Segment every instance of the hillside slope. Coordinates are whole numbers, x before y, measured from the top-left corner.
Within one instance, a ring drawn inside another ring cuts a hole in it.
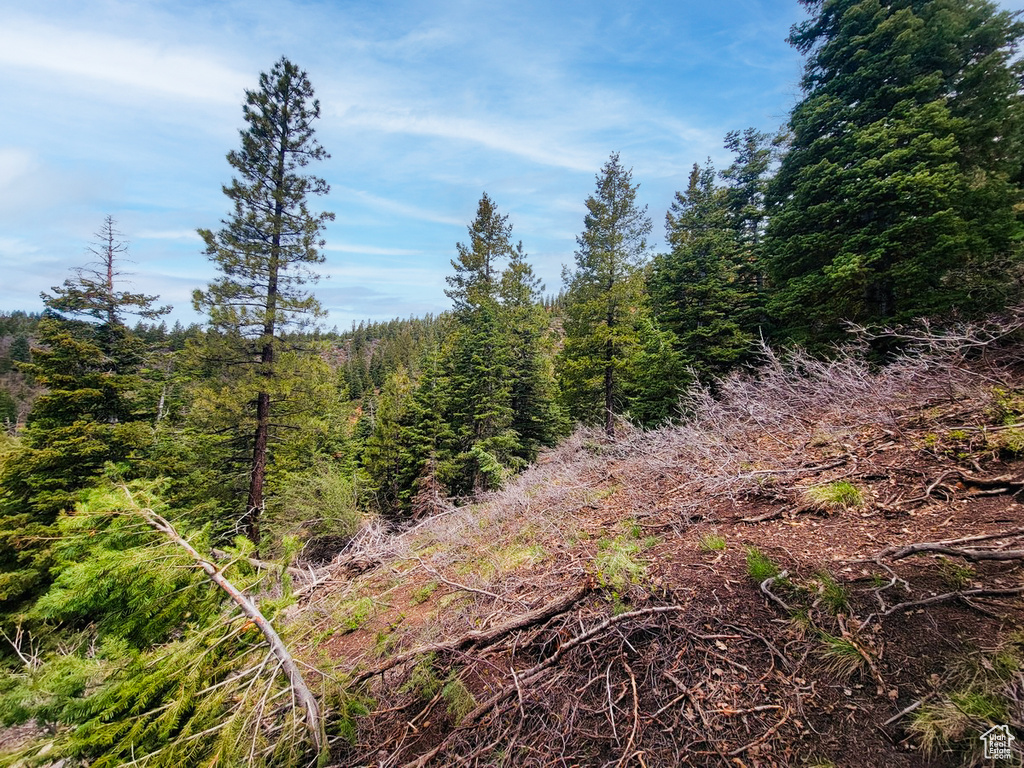
[[[474,505],[451,509],[396,537],[367,531],[292,611],[292,646],[349,692],[333,703],[333,752],[336,765],[783,765],[902,766],[971,764],[981,760],[980,732],[1006,724],[1024,741],[1024,636],[1022,622],[1024,511],[1016,496],[1024,487],[1024,386],[1016,360],[1006,352],[969,362],[948,354],[912,357],[876,372],[851,354],[829,364],[799,357],[784,362],[770,355],[758,376],[728,380],[716,397],[693,393],[690,422],[606,443],[598,434],[580,431],[501,491]]]

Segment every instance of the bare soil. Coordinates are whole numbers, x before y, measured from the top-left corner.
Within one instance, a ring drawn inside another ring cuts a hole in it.
[[[375,567],[356,577],[342,574],[311,594],[302,610],[324,638],[307,650],[312,662],[346,682],[350,696],[369,705],[369,713],[355,718],[355,741],[333,738],[336,765],[901,766],[981,765],[970,729],[927,751],[914,716],[949,697],[971,664],[983,669],[992,655],[1022,637],[1022,559],[982,560],[929,552],[899,557],[896,548],[927,542],[953,542],[952,549],[1017,551],[1024,546],[1024,465],[1014,447],[1012,397],[1021,383],[1016,369],[1000,361],[930,362],[876,374],[854,364],[823,370],[776,368],[693,404],[696,415],[688,425],[644,434],[628,430],[615,442],[580,432],[503,491],[473,507],[453,509],[410,534],[374,544]],[[861,499],[827,508],[810,499],[813,487],[852,484]],[[1024,742],[1024,676],[1007,686],[1009,724]],[[749,560],[755,549],[786,575],[752,578]],[[531,614],[579,592],[573,604],[530,621]],[[368,598],[373,607],[346,624],[339,619]],[[1007,536],[963,543],[960,539],[1001,533]]]

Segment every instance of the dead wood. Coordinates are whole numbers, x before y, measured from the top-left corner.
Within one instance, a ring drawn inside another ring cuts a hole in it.
[[[402,768],[421,768],[446,749],[456,735],[470,728],[483,717],[505,700],[517,694],[524,686],[528,686],[539,681],[549,669],[559,663],[566,654],[577,647],[589,643],[598,637],[608,629],[625,621],[646,616],[683,611],[683,606],[670,605],[653,607],[632,611],[608,618],[596,626],[565,642],[548,658],[523,672],[513,675],[514,684],[506,687],[465,715],[459,726],[430,751],[420,756],[417,760],[408,763]]]
[[[789,574],[788,570],[783,570],[781,573],[767,578],[760,583],[760,591],[766,596],[782,608],[786,613],[790,613],[794,610],[770,590],[770,585],[778,581],[786,579]]]
[[[1005,547],[975,548],[966,548],[957,545],[1014,538],[1024,535],[1024,526],[1006,531],[990,534],[984,534],[936,542],[924,542],[898,547],[889,548],[866,560],[861,560],[857,562],[879,562],[884,559],[896,560],[923,553],[941,554],[959,557],[975,562],[984,560],[1003,561],[1024,559],[1024,549],[1009,549]]]
[[[209,578],[230,596],[232,600],[262,633],[286,676],[294,695],[305,709],[307,730],[319,756],[326,758],[329,750],[317,701],[305,683],[297,664],[278,634],[270,623],[262,614],[251,599],[231,583],[214,564],[205,558],[187,541],[179,534],[171,523],[151,509],[138,507],[127,487],[122,488],[145,521],[152,527],[166,536],[179,547],[184,549]]]
[[[884,617],[894,613],[916,607],[925,606],[956,599],[962,599],[969,603],[970,597],[999,597],[1014,596],[1024,594],[1024,586],[1019,587],[1002,589],[986,589],[982,588],[945,593],[914,601],[903,602],[890,607],[884,611],[880,615]]]
[[[483,630],[474,630],[458,638],[447,642],[422,645],[405,652],[397,654],[378,666],[357,676],[354,682],[362,682],[426,653],[435,652],[454,652],[473,647],[483,647],[491,644],[512,632],[541,622],[566,611],[593,589],[593,585],[588,582],[552,601],[502,624]]]
[[[221,561],[229,561],[239,559],[244,560],[258,569],[276,571],[286,570],[291,575],[302,577],[308,577],[311,573],[306,570],[292,566],[282,568],[281,564],[252,557],[240,557],[219,549],[214,548],[209,551],[215,559]]]

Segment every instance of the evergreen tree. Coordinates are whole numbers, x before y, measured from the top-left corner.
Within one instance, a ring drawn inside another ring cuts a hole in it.
[[[155,297],[118,290],[119,258],[126,250],[108,216],[98,236],[102,244],[91,251],[100,258],[99,268],[85,267],[48,294],[41,294],[47,311],[37,328],[39,346],[32,351],[32,362],[19,364],[45,391],[36,400],[29,415],[22,448],[6,458],[0,471],[0,603],[15,605],[47,581],[52,528],[60,511],[72,508],[78,493],[96,482],[110,463],[125,477],[140,473],[141,461],[151,444],[156,399],[148,395],[141,375],[146,355],[145,345],[125,325],[125,315],[156,317],[168,308],[154,308]]]
[[[1021,63],[1015,52],[1024,26],[986,0],[800,0],[813,17],[793,28],[789,41],[808,57],[802,83],[805,96],[790,115],[791,143],[771,190],[775,209],[769,228],[770,271],[778,289],[770,307],[794,335],[824,340],[836,335],[843,319],[861,322],[898,321],[957,308],[974,313],[1004,303],[1011,289],[1010,268],[1015,264],[1021,161]]]
[[[503,473],[491,471],[495,466],[507,467],[517,463],[515,459],[518,437],[512,430],[513,412],[511,402],[509,344],[508,331],[499,301],[500,273],[499,260],[508,259],[513,251],[510,239],[512,227],[507,216],[500,214],[485,192],[479,202],[476,217],[468,227],[469,244],[457,243],[458,259],[451,261],[455,272],[446,279],[450,286],[446,293],[454,302],[456,324],[450,344],[453,426],[459,441],[462,470],[456,474],[454,492],[463,493],[488,489],[500,484]]]
[[[612,154],[597,178],[596,192],[588,198],[584,232],[577,237],[576,270],[562,269],[567,291],[565,301],[565,343],[560,358],[562,388],[571,416],[584,421],[602,420],[607,435],[614,436],[614,415],[620,411],[622,377],[637,344],[637,323],[643,304],[643,267],[647,257],[647,237],[653,228],[645,207],[636,204],[637,185],[633,185],[631,173],[620,164],[618,154]]]
[[[766,196],[771,179],[772,163],[777,154],[777,146],[783,140],[779,137],[749,128],[727,133],[724,145],[733,155],[734,159],[731,165],[719,174],[726,183],[727,202],[739,249],[738,258],[738,279],[746,288],[746,306],[741,307],[738,316],[738,324],[745,332],[755,332],[765,325],[764,303],[766,298],[764,236],[768,220]]]
[[[753,286],[744,283],[740,277],[745,261],[736,219],[730,207],[730,189],[716,184],[716,172],[709,161],[705,167],[693,166],[687,190],[677,194],[666,218],[667,239],[672,251],[655,257],[650,283],[653,306],[661,323],[676,335],[679,348],[688,364],[705,377],[724,374],[739,361],[750,345],[751,337],[741,328],[740,317],[749,306]]]
[[[27,336],[23,334],[18,334],[12,341],[9,351],[9,357],[11,361],[27,363],[30,362],[30,343]]]
[[[301,172],[308,163],[329,157],[314,137],[313,122],[321,112],[307,75],[284,57],[269,72],[261,75],[259,90],[247,91],[243,114],[248,126],[241,134],[241,150],[228,153],[228,161],[238,174],[224,191],[235,209],[220,231],[200,230],[208,254],[224,275],[194,295],[195,307],[208,311],[211,328],[223,334],[230,355],[223,361],[232,366],[243,365],[255,371],[264,384],[256,388],[255,425],[251,435],[251,463],[244,521],[245,533],[257,544],[260,538],[259,515],[263,504],[271,428],[272,382],[281,369],[282,333],[290,326],[301,325],[323,314],[318,301],[303,286],[318,277],[312,267],[323,262],[321,232],[333,213],[312,214],[307,207],[308,196],[326,194],[330,188],[323,179]]]
[[[544,287],[534,273],[520,243],[511,253],[508,265],[502,275],[499,291],[502,303],[502,312],[509,337],[509,388],[512,416],[511,428],[517,434],[520,446],[516,454],[527,461],[533,461],[540,447],[553,445],[562,427],[560,415],[556,406],[556,386],[552,364],[553,355],[550,317],[540,302]]]
[[[408,508],[408,503],[418,470],[415,456],[410,454],[407,431],[412,383],[404,368],[398,368],[387,380],[379,395],[372,404],[371,416],[372,432],[366,442],[362,455],[362,462],[370,478],[371,488],[377,508],[386,513],[393,513]]]

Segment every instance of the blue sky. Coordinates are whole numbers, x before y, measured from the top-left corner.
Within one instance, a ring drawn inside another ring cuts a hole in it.
[[[315,169],[333,188],[314,205],[337,213],[326,234],[324,278],[314,290],[330,314],[326,326],[445,310],[444,278],[484,190],[509,218],[549,292],[558,291],[562,264],[570,263],[596,173],[614,150],[632,173],[655,225],[654,246],[663,244],[663,216],[694,162],[727,163],[721,139],[731,129],[776,130],[799,95],[800,57],[784,42],[790,25],[804,16],[796,0],[722,0],[718,2],[503,2],[167,1],[42,0],[34,3],[3,3],[0,15],[0,310],[39,310],[39,294],[90,260],[87,249],[106,214],[114,217],[130,245],[134,286],[175,305],[174,318],[192,322],[191,292],[216,275],[194,230],[217,227],[230,208],[220,189],[232,176],[224,155],[238,146],[244,94],[283,54],[307,71],[323,107],[316,135],[332,157]]]

